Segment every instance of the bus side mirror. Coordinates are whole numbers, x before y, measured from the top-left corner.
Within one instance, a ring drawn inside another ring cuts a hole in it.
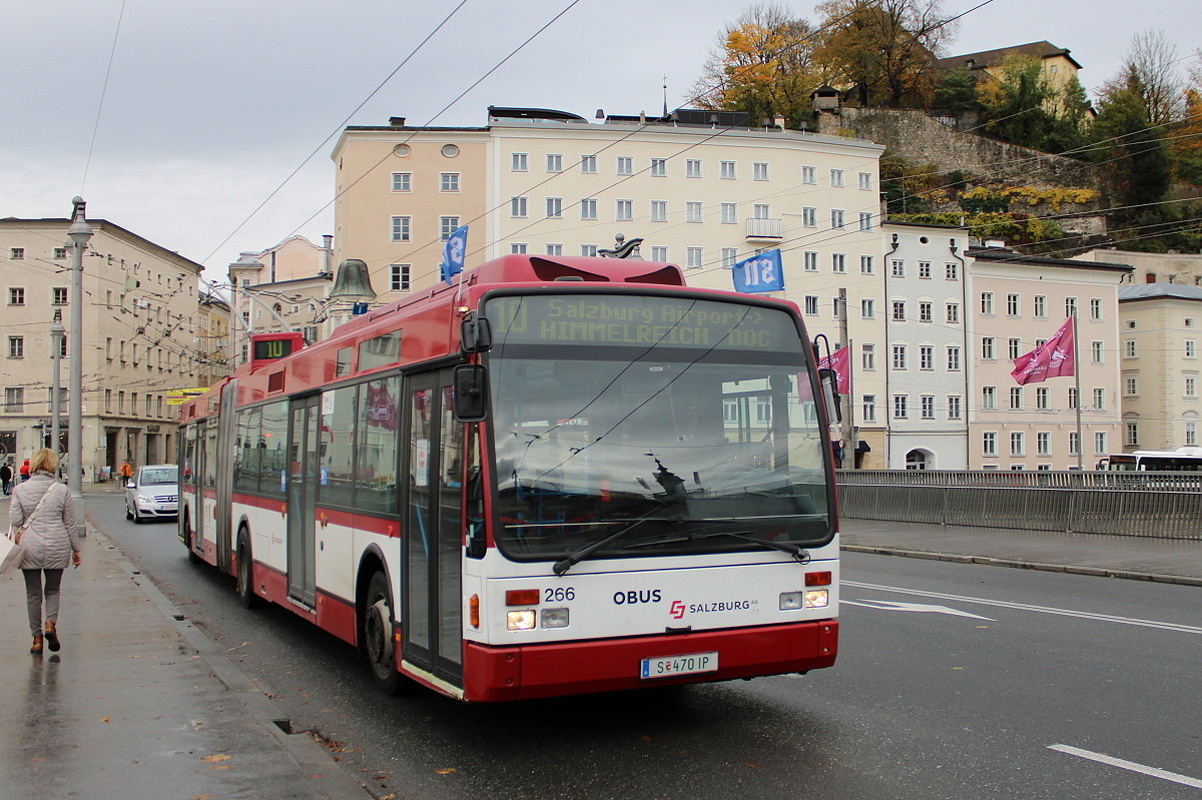
[[[455,408],[455,418],[461,422],[478,422],[487,418],[488,396],[488,376],[486,367],[477,364],[459,365],[454,369],[453,377]]]
[[[827,409],[829,420],[842,422],[842,411],[838,386],[838,380],[836,370],[829,368],[820,368],[818,372],[820,384]]]
[[[479,353],[488,351],[492,346],[491,326],[488,319],[482,316],[472,316],[464,319],[461,324],[461,349],[466,353]]]

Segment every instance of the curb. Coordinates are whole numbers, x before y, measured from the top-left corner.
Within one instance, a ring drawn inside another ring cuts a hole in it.
[[[1202,578],[1140,572],[1129,570],[1054,564],[1008,559],[913,550],[893,547],[841,544],[840,551],[894,556],[968,564],[975,564],[1071,574],[1122,579],[1191,586],[1202,586]]]
[[[128,558],[118,544],[106,535],[104,530],[88,519],[88,526],[98,541],[119,554],[118,563],[184,640],[209,667],[215,676],[247,710],[252,722],[270,734],[297,764],[306,781],[322,796],[334,800],[372,800],[374,796],[364,786],[353,779],[311,735],[304,731],[292,732],[290,720],[281,719],[273,703],[244,672],[198,628],[188,620],[187,615],[166,596]]]

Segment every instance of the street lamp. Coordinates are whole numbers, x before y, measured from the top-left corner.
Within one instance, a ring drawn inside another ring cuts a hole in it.
[[[68,486],[72,496],[78,503],[82,496],[82,474],[84,449],[82,439],[82,364],[83,352],[82,339],[83,317],[83,253],[94,231],[85,219],[85,201],[77,195],[73,200],[72,222],[67,232],[68,239],[67,246],[72,250],[70,292],[71,315],[68,345],[69,369],[69,393],[68,445],[70,456],[68,466]],[[78,508],[81,529],[84,516],[82,510]]]
[[[61,309],[56,309],[52,323],[51,332],[53,367],[51,408],[52,416],[52,448],[57,454],[61,445],[60,420],[61,409],[60,374],[60,361],[62,345],[65,329],[62,323]]]

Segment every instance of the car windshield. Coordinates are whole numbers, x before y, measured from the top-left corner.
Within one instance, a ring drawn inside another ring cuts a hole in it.
[[[653,555],[756,549],[756,540],[810,546],[828,541],[831,535],[822,434],[801,338],[791,316],[779,309],[704,300],[636,296],[572,299],[538,296],[495,300],[488,306],[495,336],[490,365],[499,507],[498,543],[507,555],[518,560],[559,558],[602,543],[589,557]],[[598,328],[558,327],[557,317],[598,311],[610,318]]]
[[[138,483],[141,485],[158,485],[175,484],[177,481],[177,466],[166,467],[146,468],[140,471]]]

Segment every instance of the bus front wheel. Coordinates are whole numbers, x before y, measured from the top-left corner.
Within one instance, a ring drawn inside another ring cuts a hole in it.
[[[239,532],[236,554],[236,591],[239,602],[244,608],[250,609],[255,606],[257,598],[254,592],[253,581],[253,561],[248,536],[244,527]]]
[[[396,669],[395,646],[393,632],[393,613],[389,585],[383,572],[375,572],[370,579],[361,624],[364,648],[371,669],[373,680],[382,691],[390,695],[398,693],[403,678]]]

